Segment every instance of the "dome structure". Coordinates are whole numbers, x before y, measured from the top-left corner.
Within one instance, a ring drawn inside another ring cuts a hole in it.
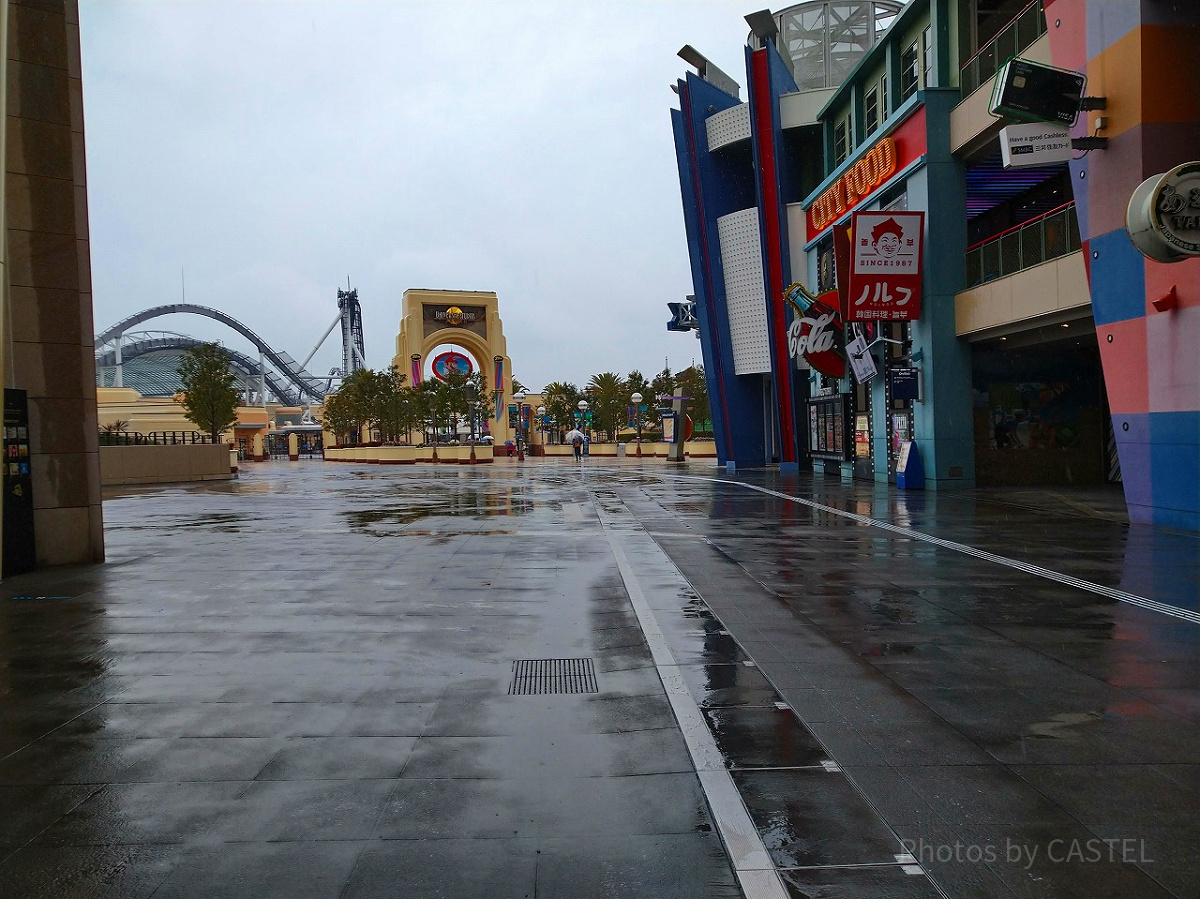
[[[801,92],[838,87],[893,21],[905,4],[896,0],[808,0],[772,14],[777,31],[776,43],[781,55],[791,63],[795,80]]]

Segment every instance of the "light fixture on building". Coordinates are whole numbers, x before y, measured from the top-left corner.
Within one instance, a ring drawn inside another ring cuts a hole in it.
[[[718,67],[712,63],[701,53],[690,45],[685,45],[676,54],[691,66],[695,67],[700,78],[717,88],[735,97],[739,97],[740,91],[740,85]]]
[[[759,45],[756,49],[764,49],[768,42],[773,42],[778,34],[778,27],[775,18],[770,9],[765,9],[745,15],[745,20],[750,27],[752,33],[759,41]]]

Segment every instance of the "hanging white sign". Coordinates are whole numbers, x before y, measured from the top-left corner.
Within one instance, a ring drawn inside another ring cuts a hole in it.
[[[1073,153],[1070,134],[1067,128],[1045,123],[1011,124],[1000,131],[1000,140],[1002,163],[1005,168],[1016,168],[1052,164],[1071,160]]]

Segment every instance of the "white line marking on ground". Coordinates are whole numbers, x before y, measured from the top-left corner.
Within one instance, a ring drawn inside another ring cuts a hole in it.
[[[1176,607],[1117,589],[1090,582],[1048,569],[906,528],[883,521],[756,485],[716,478],[676,475],[676,479],[697,480],[744,488],[769,495],[852,520],[858,523],[879,528],[898,535],[932,544],[944,548],[1103,596],[1108,598],[1200,625],[1200,613]]]
[[[635,571],[622,545],[623,541],[639,540],[639,567],[645,570],[647,553],[652,553],[658,571],[671,573],[681,587],[687,587],[687,581],[665,554],[644,532],[616,531],[611,527],[610,514],[598,501],[596,507],[609,545],[650,649],[669,701],[679,725],[716,824],[746,899],[787,899],[788,893],[735,785],[712,735],[681,674]]]

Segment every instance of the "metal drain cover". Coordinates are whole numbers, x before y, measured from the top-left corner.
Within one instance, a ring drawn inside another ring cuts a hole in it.
[[[599,693],[592,658],[575,658],[571,659],[533,659],[517,660],[513,662],[513,678],[508,691],[510,695]]]

